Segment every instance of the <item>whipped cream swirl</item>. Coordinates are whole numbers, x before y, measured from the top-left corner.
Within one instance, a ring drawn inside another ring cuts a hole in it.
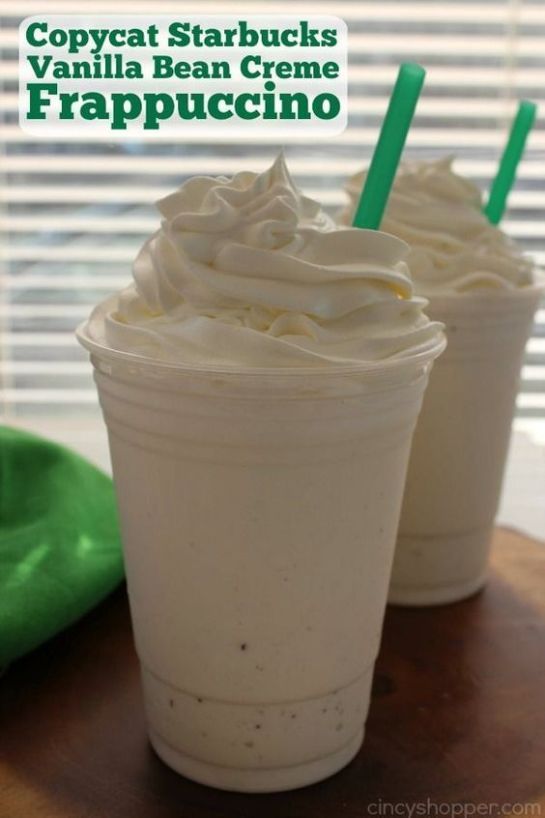
[[[436,294],[460,293],[487,288],[517,288],[533,284],[532,264],[500,229],[491,225],[483,214],[480,190],[473,184],[452,171],[453,156],[449,156],[437,161],[425,162],[405,162],[399,169],[382,224],[381,229],[406,241],[411,248],[408,261],[417,294],[431,297]],[[340,217],[341,223],[350,223],[367,173],[361,172],[348,181],[346,188],[351,201]]]
[[[242,172],[231,178],[194,177],[157,204],[162,220],[160,228],[144,245],[133,264],[134,284],[99,306],[92,314],[86,330],[90,339],[102,345],[154,359],[196,365],[259,367],[322,366],[349,362],[374,361],[421,352],[436,344],[442,325],[430,322],[422,311],[426,301],[413,297],[411,281],[403,259],[408,249],[404,243],[381,232],[336,227],[316,202],[302,195],[294,185],[281,156],[262,174]]]

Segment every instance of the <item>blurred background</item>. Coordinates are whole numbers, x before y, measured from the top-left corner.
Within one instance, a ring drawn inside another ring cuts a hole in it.
[[[117,0],[115,7],[107,0],[0,0],[0,410],[2,422],[22,426],[74,446],[98,462],[107,465],[107,448],[86,353],[75,343],[74,329],[98,300],[129,282],[135,251],[158,223],[153,203],[193,174],[230,174],[242,169],[263,170],[280,147],[268,139],[266,129],[256,142],[121,142],[73,140],[51,141],[29,137],[17,127],[17,25],[26,16],[41,13],[150,13],[172,13],[179,18],[192,13],[248,13],[335,14],[345,19],[349,28],[349,128],[332,142],[319,141],[287,145],[287,158],[298,185],[333,211],[343,204],[342,186],[346,178],[368,162],[400,61],[420,61],[429,72],[408,142],[405,156],[429,159],[453,152],[458,157],[455,168],[487,190],[518,99],[525,96],[543,104],[502,226],[542,265],[545,258],[545,0],[463,0],[423,2],[408,0],[345,0],[218,2],[185,2]],[[545,309],[541,310],[527,350],[502,513],[509,523],[519,511],[545,537]]]

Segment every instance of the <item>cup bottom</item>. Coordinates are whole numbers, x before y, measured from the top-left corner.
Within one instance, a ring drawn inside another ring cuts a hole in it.
[[[264,769],[246,769],[210,764],[183,754],[165,742],[157,733],[150,729],[149,736],[153,748],[161,760],[178,773],[198,783],[223,790],[253,793],[279,792],[304,787],[318,782],[333,775],[342,769],[355,757],[362,745],[364,733],[363,729],[344,746],[331,755],[293,766]]]
[[[359,749],[363,738],[363,729],[369,704],[373,670],[372,664],[362,675],[347,685],[324,695],[295,701],[264,703],[241,703],[222,701],[188,693],[159,678],[146,666],[141,667],[148,728],[151,741],[158,755],[171,767],[189,778],[213,787],[251,792],[270,792],[302,787],[332,775],[348,763]]]
[[[478,592],[486,583],[491,530],[489,526],[461,534],[434,536],[399,535],[388,597],[388,604],[408,606],[429,606],[453,603],[464,599]]]
[[[388,604],[392,605],[412,607],[422,607],[449,604],[464,600],[482,590],[487,580],[487,574],[466,582],[439,588],[411,588],[395,587],[391,588],[388,599]]]

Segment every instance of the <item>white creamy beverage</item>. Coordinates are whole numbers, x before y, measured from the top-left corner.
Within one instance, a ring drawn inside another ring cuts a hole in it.
[[[305,785],[334,773],[350,761],[361,745],[385,605],[411,437],[431,363],[445,345],[440,326],[422,314],[423,300],[413,297],[403,242],[383,233],[337,228],[316,203],[298,193],[281,158],[265,174],[239,173],[231,179],[196,177],[158,204],[162,225],[143,248],[134,265],[134,285],[98,307],[79,335],[91,353],[109,436],[120,513],[135,639],[141,665],[150,738],[158,754],[174,769],[204,784],[243,791],[274,791]]]
[[[427,314],[445,324],[449,347],[433,370],[413,441],[389,598],[393,603],[421,605],[451,602],[475,593],[485,583],[491,534],[499,499],[524,349],[542,291],[530,262],[507,236],[484,218],[479,188],[453,172],[451,156],[435,162],[408,163],[400,168],[381,228],[410,244],[409,265],[416,293],[429,299]],[[351,203],[340,220],[349,221],[365,174],[359,174],[347,184]]]

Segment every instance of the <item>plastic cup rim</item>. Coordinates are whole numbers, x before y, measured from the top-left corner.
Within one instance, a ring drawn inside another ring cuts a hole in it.
[[[192,376],[218,376],[238,378],[255,377],[285,378],[312,377],[319,378],[362,374],[371,375],[385,374],[391,371],[430,363],[444,351],[447,341],[443,331],[438,332],[436,337],[425,346],[414,353],[372,361],[356,361],[344,364],[332,364],[321,366],[268,367],[252,367],[194,364],[156,359],[109,347],[91,338],[87,332],[88,322],[87,319],[76,328],[76,337],[80,344],[92,355],[107,363],[115,363]]]

